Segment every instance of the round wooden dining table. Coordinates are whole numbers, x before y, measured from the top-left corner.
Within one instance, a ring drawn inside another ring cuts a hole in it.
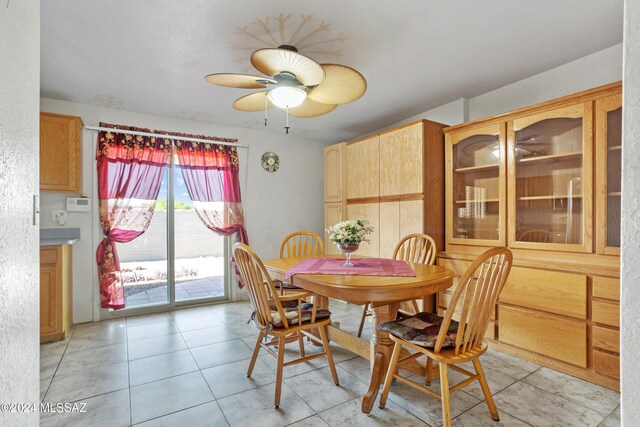
[[[379,324],[396,319],[401,302],[416,299],[422,299],[426,296],[449,288],[453,283],[454,272],[441,266],[408,263],[416,273],[415,277],[377,276],[338,274],[334,275],[314,274],[296,274],[287,280],[294,285],[315,294],[319,297],[317,302],[321,308],[329,308],[329,297],[360,305],[370,303],[373,314],[373,335],[370,343],[354,335],[349,334],[334,326],[329,326],[329,336],[332,341],[371,361],[371,380],[368,392],[363,398],[362,409],[363,413],[370,413],[377,397],[377,393],[386,373],[394,343],[386,333],[378,330]],[[284,280],[288,271],[306,258],[282,258],[263,262],[273,279]],[[424,375],[424,368],[416,362],[411,370]],[[352,260],[357,264],[357,257]]]

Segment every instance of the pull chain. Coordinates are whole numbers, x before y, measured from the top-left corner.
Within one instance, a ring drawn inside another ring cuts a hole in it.
[[[284,127],[286,131],[286,134],[289,134],[289,128],[290,130],[289,121],[289,108],[286,108],[286,126]]]
[[[265,95],[265,114],[264,125],[266,128],[268,121],[268,99]]]

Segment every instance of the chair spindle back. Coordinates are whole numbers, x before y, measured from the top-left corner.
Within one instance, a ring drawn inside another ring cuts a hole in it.
[[[409,234],[402,239],[396,246],[393,255],[393,259],[402,260],[413,263],[417,263],[433,265],[436,259],[436,245],[434,240],[427,234]]]
[[[322,240],[317,234],[311,232],[299,231],[291,234],[285,237],[280,248],[279,258],[296,258],[318,256],[324,256],[324,248]]]
[[[512,265],[512,252],[505,248],[491,248],[478,257],[461,277],[452,298],[450,306],[447,310],[441,326],[434,350],[436,352],[440,351],[456,308],[461,308],[459,323],[455,346],[455,354],[464,353],[480,346],[482,343],[489,324],[491,313],[505,284]]]
[[[259,256],[248,246],[242,243],[237,243],[232,247],[236,265],[239,271],[243,282],[247,287],[251,302],[255,310],[256,319],[261,328],[267,328],[273,321],[269,300],[273,301],[285,328],[289,328],[289,325],[276,289],[270,276]]]

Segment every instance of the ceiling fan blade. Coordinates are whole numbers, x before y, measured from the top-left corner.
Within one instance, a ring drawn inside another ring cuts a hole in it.
[[[364,77],[357,71],[352,68],[343,65],[333,64],[321,64],[326,74],[325,80],[308,93],[308,98],[313,101],[325,104],[343,104],[355,101],[363,95],[367,89],[367,83]]]
[[[267,95],[268,91],[262,91],[243,96],[239,98],[233,103],[233,107],[237,110],[247,112],[262,111],[272,108],[273,104],[267,99]]]
[[[207,82],[221,86],[227,87],[249,89],[265,88],[267,86],[262,82],[267,81],[274,83],[275,81],[265,77],[242,74],[226,73],[218,73],[205,76]]]
[[[336,105],[324,104],[312,101],[308,97],[300,106],[293,108],[288,109],[289,115],[301,118],[309,118],[323,115],[328,113],[334,110],[338,106]]]
[[[275,76],[285,71],[294,74],[301,83],[306,86],[312,86],[320,84],[325,79],[325,72],[321,65],[309,58],[303,55],[288,49],[274,48],[256,50],[251,56],[251,63],[257,70],[266,75],[271,76]]]

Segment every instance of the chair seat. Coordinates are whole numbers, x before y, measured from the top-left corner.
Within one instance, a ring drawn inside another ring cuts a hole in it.
[[[296,301],[283,301],[282,304],[289,326],[298,325],[298,307]],[[269,300],[269,304],[273,321],[271,324],[272,328],[277,329],[284,328],[284,325],[273,300]],[[308,302],[303,302],[301,305],[301,319],[303,324],[311,321],[313,306],[313,304]],[[317,309],[316,314],[316,321],[326,319],[330,317],[331,313],[328,309]],[[251,318],[258,327],[259,325],[256,320],[256,312],[254,311]]]
[[[273,280],[274,287],[277,289],[281,289],[282,288],[288,290],[300,290],[303,289],[290,283],[285,281],[277,280]]]
[[[413,344],[427,348],[431,348],[435,347],[443,318],[434,314],[425,312],[421,312],[410,317],[398,320],[386,322],[380,325],[378,329]],[[451,320],[447,333],[444,340],[443,347],[447,347],[455,345],[458,327],[458,322]]]

